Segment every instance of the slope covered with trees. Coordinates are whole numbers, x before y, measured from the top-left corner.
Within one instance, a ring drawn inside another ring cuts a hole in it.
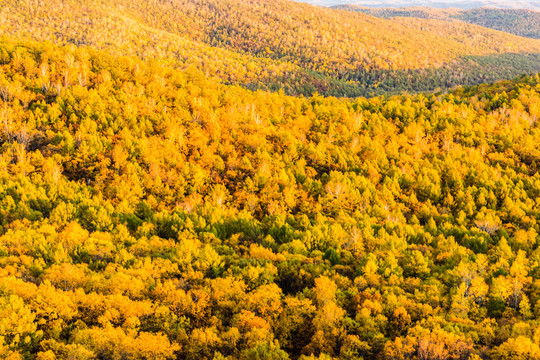
[[[536,75],[490,85],[460,88],[449,94],[411,95],[350,100],[320,97],[300,98],[224,85],[192,69],[180,73],[171,66],[112,55],[92,49],[1,38],[0,45],[0,353],[12,359],[404,359],[537,359],[540,353],[540,251],[538,247],[540,211],[540,128],[540,77]]]
[[[361,14],[320,8],[285,0],[204,0],[147,1],[143,0],[53,0],[45,2],[0,0],[0,32],[15,36],[97,47],[118,54],[161,59],[183,68],[193,66],[226,83],[240,84],[251,89],[283,90],[287,93],[310,95],[316,91],[326,95],[351,96],[410,91],[431,91],[438,88],[445,89],[461,84],[474,84],[491,80],[511,78],[540,69],[540,41],[518,37],[459,22],[451,23],[428,19],[420,21],[403,19],[382,20]]]
[[[466,22],[522,36],[531,38],[540,39],[540,11],[498,9],[480,8],[456,14],[456,18]]]
[[[423,19],[433,19],[450,21],[459,20],[472,24],[521,36],[536,39],[540,39],[540,12],[532,10],[502,9],[490,8],[480,8],[468,10],[450,9],[438,9],[421,7],[401,8],[370,8],[353,5],[340,5],[332,8],[360,12],[380,18],[389,19],[396,17],[411,17]]]

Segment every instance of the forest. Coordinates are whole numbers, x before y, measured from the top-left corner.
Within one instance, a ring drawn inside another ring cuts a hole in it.
[[[360,13],[317,7],[285,0],[66,0],[0,0],[0,33],[17,38],[93,47],[114,54],[160,61],[185,71],[192,67],[203,72],[206,76],[226,84],[238,84],[252,90],[282,91],[286,94],[310,96],[316,92],[325,96],[345,97],[390,95],[447,90],[459,85],[475,85],[502,79],[510,80],[520,75],[536,72],[540,69],[540,39],[530,39],[459,21],[407,18],[380,19]]]
[[[537,73],[499,82],[430,93],[343,99],[317,94],[294,97],[280,91],[252,90],[217,79],[192,66],[183,70],[161,59],[145,59],[79,45],[5,37],[0,38],[0,355],[4,359],[184,359],[193,360],[470,359],[540,359],[540,173],[540,78]]]
[[[423,7],[401,8],[374,8],[362,7],[354,5],[339,5],[332,8],[360,12],[380,18],[387,19],[398,17],[410,17],[424,19],[432,19],[450,21],[460,20],[468,23],[525,37],[536,39],[540,39],[540,12],[532,10],[487,8],[488,7],[468,10],[452,9],[438,9]]]

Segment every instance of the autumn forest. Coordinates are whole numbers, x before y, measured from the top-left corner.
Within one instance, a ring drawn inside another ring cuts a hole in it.
[[[535,24],[536,11],[523,17],[503,11],[449,13],[420,9],[396,15],[392,9],[371,13],[354,8],[332,9],[284,0],[0,0],[0,359],[20,360],[89,359],[190,360],[540,360],[540,34],[504,30],[508,20]]]

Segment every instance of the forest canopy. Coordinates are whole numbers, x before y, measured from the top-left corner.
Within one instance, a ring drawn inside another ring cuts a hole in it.
[[[175,65],[106,53],[89,47],[0,38],[0,354],[9,359],[476,359],[537,359],[540,355],[540,251],[538,247],[540,211],[540,125],[540,75],[424,95],[385,96],[344,100],[324,96],[292,97],[280,92],[252,91],[209,78],[193,67],[179,72]]]

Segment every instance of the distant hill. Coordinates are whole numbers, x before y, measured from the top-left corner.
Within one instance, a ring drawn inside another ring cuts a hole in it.
[[[392,7],[382,8],[368,7],[356,5],[338,5],[336,6],[332,6],[333,9],[350,11],[362,13],[382,19],[390,19],[398,17],[426,19],[442,20],[449,21],[453,20],[452,16],[456,14],[461,14],[462,10],[454,8],[450,9],[440,9],[428,7],[417,6],[413,7],[397,8]]]
[[[398,17],[411,17],[425,19],[432,19],[452,21],[453,20],[460,20],[468,23],[506,32],[517,35],[536,39],[540,39],[540,12],[531,10],[498,9],[492,8],[479,8],[470,10],[448,9],[438,9],[422,7],[394,8],[377,8],[363,7],[355,5],[340,5],[332,8],[360,12],[380,18],[387,19]]]
[[[0,0],[0,34],[95,47],[119,55],[131,55],[170,63],[182,69],[193,67],[228,84],[238,84],[251,89],[280,90],[292,95],[319,93],[338,96],[370,96],[389,93],[429,91],[508,78],[537,71],[540,67],[540,41],[519,37],[456,21],[452,22],[429,19],[419,21],[405,18],[381,19],[357,13],[323,8],[285,0],[189,0],[181,1],[111,0],[51,0],[47,2]]]
[[[540,39],[540,11],[518,10],[493,9],[485,8],[481,8],[455,14],[455,18],[462,20],[466,22],[510,33],[521,36]]]
[[[395,8],[418,7],[418,6],[444,9],[447,8],[472,9],[484,7],[489,7],[503,9],[521,9],[540,10],[540,1],[536,0],[518,0],[514,1],[502,0],[473,0],[471,1],[465,0],[382,0],[297,0],[321,6],[356,5],[360,6],[378,8]]]

